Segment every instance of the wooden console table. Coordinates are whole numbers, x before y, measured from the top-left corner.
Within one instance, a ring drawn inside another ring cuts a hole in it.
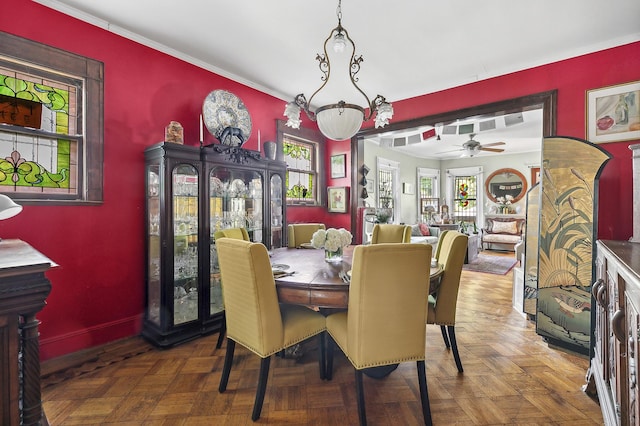
[[[42,408],[40,381],[40,367],[38,321],[35,316],[45,305],[45,301],[51,289],[51,285],[44,273],[56,264],[21,240],[0,240],[0,424],[10,426],[47,424]]]

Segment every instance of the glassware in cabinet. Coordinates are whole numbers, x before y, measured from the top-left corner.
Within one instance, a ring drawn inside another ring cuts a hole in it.
[[[162,142],[145,149],[146,173],[146,251],[147,255],[146,270],[146,305],[142,335],[154,344],[163,347],[171,346],[202,334],[204,317],[202,307],[209,293],[208,288],[203,292],[200,264],[202,256],[199,249],[201,224],[201,210],[200,201],[202,165],[198,148]]]
[[[282,175],[273,172],[270,176],[270,235],[270,247],[282,247],[284,242],[283,230],[284,226],[284,204],[283,195],[284,191],[283,187],[284,181]]]

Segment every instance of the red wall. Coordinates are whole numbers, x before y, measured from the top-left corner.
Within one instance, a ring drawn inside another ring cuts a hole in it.
[[[557,120],[557,135],[586,139],[586,91],[593,89],[640,80],[640,42],[631,44],[538,67],[394,103],[394,122],[420,117],[555,89],[558,89]],[[636,140],[599,145],[613,156],[603,169],[599,182],[598,238],[627,240],[632,234],[632,166],[629,145],[640,142]]]
[[[0,13],[0,30],[99,60],[105,63],[105,130],[104,203],[99,206],[26,206],[20,215],[0,223],[0,235],[4,238],[19,238],[26,241],[61,265],[47,274],[54,285],[47,305],[38,316],[41,321],[41,357],[47,359],[139,333],[144,303],[144,213],[144,148],[163,139],[164,127],[174,119],[184,126],[186,144],[197,144],[199,116],[203,100],[210,91],[217,89],[229,90],[241,98],[251,113],[253,132],[245,147],[256,150],[258,129],[262,141],[276,140],[275,120],[282,118],[283,101],[254,90],[54,11],[28,0],[13,0],[10,13]],[[585,90],[640,79],[640,42],[635,44],[396,103],[394,122],[402,120],[552,89],[558,89],[558,134],[584,138]],[[614,157],[602,174],[601,187],[599,237],[625,239],[631,235],[631,156],[627,142],[603,145]],[[350,215],[327,213],[323,208],[288,208],[288,222],[321,221],[332,227],[350,227]],[[332,142],[326,144],[325,158],[347,152],[348,177],[351,163],[349,142]],[[352,186],[348,178],[328,180],[328,186]],[[303,126],[313,126],[306,120]]]

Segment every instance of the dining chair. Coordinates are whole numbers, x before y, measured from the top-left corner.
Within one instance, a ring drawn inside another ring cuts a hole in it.
[[[249,234],[245,228],[227,228],[214,232],[214,239],[216,240],[224,237],[238,239],[246,241],[250,241]]]
[[[444,240],[444,236],[450,231],[448,230],[442,230],[444,231],[440,231],[438,242],[436,247],[436,251],[433,257],[436,259],[439,259],[442,245],[442,241]]]
[[[388,243],[409,243],[411,240],[411,226],[407,225],[389,224],[375,224],[373,230],[371,244]]]
[[[220,394],[226,390],[234,356],[235,344],[240,344],[261,358],[260,370],[252,416],[252,420],[256,421],[260,416],[265,394],[271,356],[291,346],[315,336],[319,336],[319,358],[321,380],[325,378],[325,316],[304,306],[279,304],[268,251],[262,243],[254,243],[236,239],[223,238],[216,242],[217,246],[225,304],[227,331],[227,346],[224,364],[219,386]]]
[[[312,237],[315,232],[320,229],[326,229],[325,225],[321,223],[300,223],[296,224],[289,224],[287,229],[288,233],[288,248],[296,248],[300,247],[304,243],[310,243]]]
[[[381,243],[382,244],[356,246],[354,250],[347,311],[330,314],[326,320],[327,331],[330,337],[327,344],[327,380],[332,378],[334,342],[340,348],[354,367],[359,420],[361,425],[366,425],[365,401],[362,375],[364,369],[393,365],[401,362],[416,361],[420,394],[425,424],[431,425],[431,417],[425,371],[425,339],[426,305],[428,298],[429,281],[432,246],[427,244],[403,244]]]
[[[221,238],[231,238],[238,239],[246,241],[250,241],[250,238],[246,229],[244,228],[227,228],[214,232],[214,240],[216,241]],[[221,321],[221,326],[216,346],[217,350],[221,348],[226,332],[226,322],[225,313],[223,310]]]
[[[458,371],[462,373],[463,369],[458,350],[455,334],[455,323],[457,299],[462,268],[467,250],[468,236],[457,231],[451,230],[441,237],[441,244],[438,262],[443,269],[439,285],[435,293],[429,296],[427,307],[427,324],[433,324],[440,325],[444,342],[447,349],[451,348]]]

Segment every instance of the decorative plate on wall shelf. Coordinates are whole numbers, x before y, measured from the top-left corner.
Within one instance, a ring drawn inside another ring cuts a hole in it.
[[[208,94],[203,103],[203,119],[208,131],[218,139],[223,144],[236,146],[240,146],[251,136],[252,124],[251,119],[248,111],[243,103],[236,95],[224,90],[215,90]]]

